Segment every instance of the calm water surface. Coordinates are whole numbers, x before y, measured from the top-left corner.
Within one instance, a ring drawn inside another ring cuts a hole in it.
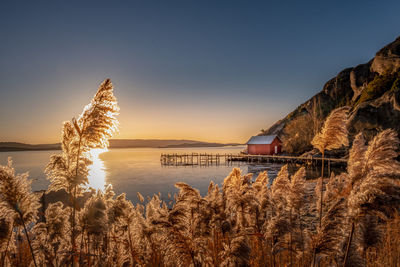
[[[229,165],[222,163],[217,166],[161,166],[160,161],[160,157],[161,153],[193,153],[191,152],[220,154],[229,153],[238,153],[245,148],[240,146],[238,147],[204,148],[141,148],[111,149],[105,152],[99,151],[93,155],[93,159],[94,163],[91,169],[89,180],[91,187],[99,188],[106,184],[112,184],[114,189],[117,194],[125,192],[127,194],[127,198],[135,202],[137,201],[136,193],[139,192],[144,196],[151,196],[160,192],[162,196],[162,199],[166,199],[168,194],[177,192],[174,183],[182,181],[200,190],[202,196],[206,193],[210,181],[221,184],[223,180],[231,171],[233,167],[240,167],[244,173],[255,173],[256,176],[260,171],[267,170],[270,177],[275,177],[282,164],[268,164],[258,165],[243,163],[236,163]],[[32,190],[37,190],[46,189],[49,183],[43,171],[51,155],[61,151],[25,151],[21,152],[0,152],[0,165],[6,164],[8,155],[12,157],[17,173],[29,171],[30,177],[33,181],[32,186]]]

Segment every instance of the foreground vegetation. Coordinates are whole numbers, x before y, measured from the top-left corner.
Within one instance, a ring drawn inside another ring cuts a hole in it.
[[[62,153],[51,157],[46,172],[51,182],[49,191],[65,190],[71,198],[71,206],[65,206],[60,202],[49,205],[45,212],[43,222],[38,222],[39,199],[37,195],[31,192],[27,174],[16,175],[11,162],[0,168],[0,259],[3,266],[244,266],[400,266],[400,217],[398,213],[400,201],[400,164],[397,160],[399,140],[395,132],[391,130],[382,131],[367,145],[361,133],[356,136],[349,154],[347,172],[332,176],[318,181],[305,181],[305,169],[301,168],[292,176],[284,165],[271,186],[266,172],[261,173],[254,180],[251,174],[244,175],[236,168],[228,175],[221,186],[211,183],[207,193],[203,198],[197,190],[184,183],[177,183],[178,193],[170,203],[165,203],[156,195],[145,203],[142,196],[138,193],[139,204],[133,205],[123,194],[116,196],[110,186],[91,195],[82,208],[77,205],[77,198],[84,193],[90,161],[87,153],[91,148],[107,146],[107,141],[117,126],[118,108],[110,80],[106,80],[100,87],[94,98],[77,119],[64,123],[62,137]],[[322,152],[343,145],[347,145],[346,118],[346,108],[334,112],[312,144]]]
[[[347,105],[351,110],[353,122],[350,122],[350,130],[354,133],[365,127],[366,130],[365,135],[369,141],[380,129],[384,129],[390,127],[394,128],[399,132],[398,124],[394,110],[396,105],[399,101],[400,83],[400,70],[388,69],[381,74],[370,74],[372,77],[356,77],[355,79],[365,80],[359,88],[359,92],[353,91],[351,83],[350,72],[344,75],[345,71],[339,73],[337,77],[326,83],[324,87],[327,91],[316,95],[300,106],[283,120],[277,123],[280,127],[275,125],[272,132],[280,132],[279,128],[282,127],[281,134],[283,145],[283,149],[286,153],[298,155],[308,152],[313,148],[311,142],[313,138],[320,130],[324,121],[333,109]],[[337,90],[344,90],[337,96]],[[269,131],[261,130],[263,134]],[[328,93],[330,87],[332,91]]]

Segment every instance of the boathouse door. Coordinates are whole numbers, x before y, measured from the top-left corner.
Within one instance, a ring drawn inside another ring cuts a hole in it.
[[[279,153],[278,152],[278,146],[273,147],[275,148],[275,154]]]

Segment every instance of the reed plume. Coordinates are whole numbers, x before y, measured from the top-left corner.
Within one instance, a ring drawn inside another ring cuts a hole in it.
[[[319,217],[320,219],[320,227],[321,227],[323,199],[323,189],[324,167],[324,161],[325,151],[339,148],[343,146],[348,146],[348,133],[347,126],[349,107],[345,106],[345,107],[338,108],[332,111],[325,121],[321,130],[318,134],[316,134],[311,143],[313,147],[318,149],[322,154],[321,171],[321,178],[320,203],[319,211],[320,211]]]
[[[272,200],[278,208],[283,208],[287,203],[287,195],[289,191],[290,193],[290,183],[289,179],[288,166],[284,165],[279,172],[277,176],[274,180],[271,187],[271,196]]]
[[[287,196],[287,209],[289,210],[290,238],[289,243],[290,261],[292,266],[293,260],[292,256],[293,252],[293,244],[297,244],[301,251],[301,255],[305,254],[304,253],[304,245],[303,222],[301,212],[304,207],[307,203],[306,196],[306,183],[305,176],[306,174],[305,167],[301,167],[291,178],[290,185],[290,190]]]
[[[61,262],[65,261],[65,252],[68,248],[69,240],[67,232],[71,230],[68,219],[68,212],[60,201],[55,203],[50,203],[45,212],[45,221],[39,223],[34,226],[34,232],[36,237],[33,241],[33,246],[37,252],[41,257],[38,258],[41,265],[52,266],[58,266]]]
[[[136,252],[135,245],[135,240],[133,237],[133,233],[132,228],[137,230],[139,237],[142,233],[144,237],[143,231],[141,226],[144,225],[143,219],[141,216],[141,211],[135,209],[134,205],[130,201],[126,199],[126,195],[124,193],[119,195],[112,201],[108,203],[107,213],[108,223],[109,227],[113,230],[114,240],[117,240],[121,242],[115,242],[112,251],[114,258],[119,258],[119,255],[126,253],[127,257],[123,258],[122,262],[133,264],[139,262],[138,256]],[[127,245],[122,247],[120,243],[121,243],[125,243]],[[150,209],[149,207],[148,213]]]
[[[240,229],[244,229],[250,226],[251,222],[251,218],[249,215],[250,211],[254,211],[257,207],[257,200],[253,189],[250,184],[252,179],[252,174],[242,175],[240,169],[234,168],[230,174],[225,179],[223,185],[223,196],[225,200],[225,209],[227,214],[231,214],[231,220],[235,222],[235,227]]]
[[[392,130],[388,129],[380,133],[371,141],[365,150],[361,137],[356,138],[357,142],[353,146],[350,152],[351,155],[358,153],[359,155],[358,159],[352,157],[348,164],[350,178],[350,182],[353,187],[349,197],[350,213],[353,218],[357,218],[361,214],[365,214],[365,212],[374,212],[376,207],[378,210],[388,208],[397,203],[398,191],[399,186],[398,181],[393,179],[400,176],[399,162],[394,159],[398,156],[397,148],[398,150],[399,140],[396,133]],[[383,206],[376,205],[376,201],[382,201]],[[375,209],[370,210],[366,209],[366,205]],[[362,154],[354,151],[364,151]],[[384,216],[384,213],[379,214]]]
[[[49,191],[56,191],[64,189],[71,197],[72,210],[70,219],[72,227],[71,236],[71,245],[76,262],[76,243],[75,245],[76,231],[75,227],[76,223],[75,215],[76,213],[76,200],[83,190],[83,186],[87,184],[88,167],[91,163],[87,153],[91,148],[105,148],[108,144],[108,140],[117,129],[118,122],[116,116],[119,111],[116,98],[113,93],[113,86],[110,79],[106,79],[99,87],[97,92],[89,104],[83,110],[76,120],[74,117],[70,122],[64,122],[61,141],[62,145],[62,153],[60,154],[51,156],[45,171],[51,182],[49,187]]]
[[[12,219],[15,226],[22,226],[28,241],[33,260],[35,266],[37,266],[35,256],[26,226],[26,225],[36,221],[38,210],[40,206],[38,196],[31,192],[31,181],[28,179],[29,173],[20,174],[16,174],[12,164],[11,158],[8,158],[8,164],[5,166],[0,166],[0,213],[4,216]]]
[[[271,242],[271,253],[273,260],[273,265],[275,265],[275,255],[281,251],[286,247],[286,243],[284,238],[286,234],[290,232],[291,228],[290,221],[290,215],[287,208],[287,195],[290,191],[290,186],[289,175],[287,165],[283,166],[275,179],[272,184],[270,194],[271,198],[270,203],[270,210],[271,210],[269,218],[264,224],[265,234],[264,232],[264,237]]]
[[[336,256],[340,254],[342,250],[340,246],[344,234],[342,230],[346,217],[346,200],[343,198],[338,198],[335,202],[325,214],[322,220],[321,227],[317,228],[317,233],[311,237],[311,241],[309,247],[309,253],[313,255],[312,266],[314,266],[322,260],[333,260]]]
[[[362,132],[358,133],[360,134],[357,134],[353,141],[351,149],[349,151],[349,158],[347,168],[348,173],[350,180],[350,184],[352,185],[359,180],[363,178],[364,172],[364,167],[366,163],[365,160],[365,154],[367,150],[367,146],[366,146],[364,137]]]
[[[270,214],[271,201],[270,196],[270,191],[268,186],[269,180],[268,174],[265,170],[264,172],[260,172],[254,183],[252,185],[256,199],[257,207],[254,212],[254,220],[255,230],[258,234],[262,232],[262,227],[265,222]]]
[[[363,166],[362,171],[364,175],[370,172],[373,172],[370,174],[376,177],[382,176],[389,177],[395,179],[400,179],[400,163],[396,159],[399,154],[398,153],[399,144],[400,142],[396,132],[392,129],[388,129],[381,132],[368,144],[368,148],[365,153]]]
[[[398,155],[397,148],[398,150],[399,140],[396,133],[392,130],[388,129],[378,134],[369,144],[367,149],[363,149],[362,139],[354,145],[352,150],[366,151],[363,153],[358,153],[360,157],[364,156],[361,163],[354,159],[349,162],[351,170],[353,168],[351,164],[358,166],[361,171],[352,171],[353,177],[349,180],[353,187],[348,199],[349,207],[349,219],[351,224],[351,228],[347,244],[347,249],[343,264],[346,265],[348,255],[348,251],[352,244],[353,235],[358,222],[362,219],[369,215],[377,216],[383,220],[387,220],[400,205],[400,183],[392,178],[400,177],[400,171],[399,164],[395,159]],[[357,154],[353,151],[350,153]]]
[[[322,153],[327,150],[337,149],[343,146],[348,146],[348,134],[347,127],[348,113],[350,108],[346,106],[344,107],[338,108],[332,111],[325,121],[322,128],[320,132],[316,134],[311,143],[316,148]]]
[[[77,119],[73,118],[71,122],[64,122],[61,141],[62,145],[62,153],[60,154],[51,156],[49,165],[47,165],[46,172],[51,182],[49,189],[51,191],[57,191],[63,189],[70,193],[78,187],[87,183],[87,165],[91,162],[85,153],[92,148],[105,148],[108,144],[108,140],[117,129],[118,122],[116,116],[119,110],[115,96],[113,94],[113,87],[110,80],[106,79],[100,86],[91,103],[87,105]],[[79,193],[75,191],[75,196]]]
[[[79,223],[81,235],[81,239],[85,238],[86,233],[86,245],[87,249],[86,256],[86,263],[100,264],[102,261],[107,259],[107,249],[106,251],[107,242],[105,242],[107,237],[108,227],[107,208],[107,204],[105,199],[101,191],[99,190],[88,199],[85,204],[83,208],[79,213]],[[84,243],[84,240],[80,241]],[[80,254],[82,256],[82,250]],[[81,256],[81,262],[83,259]]]
[[[98,192],[89,198],[86,202],[84,207],[81,211],[81,223],[86,231],[89,235],[100,236],[104,235],[107,229],[107,219],[108,221],[107,214],[106,209],[107,209],[106,205],[105,200],[100,192]]]
[[[205,221],[209,221],[209,229],[211,232],[208,238],[208,253],[211,257],[212,265],[218,266],[222,262],[221,253],[218,253],[222,250],[224,238],[223,240],[222,236],[227,236],[231,233],[232,227],[228,214],[225,212],[226,200],[223,196],[223,194],[218,185],[211,182],[209,186],[207,194],[204,198],[205,202],[206,200],[205,208],[208,212]]]
[[[290,188],[289,193],[287,196],[288,207],[296,211],[298,211],[302,206],[305,202],[306,190],[306,181],[305,176],[306,174],[305,167],[301,167],[291,178],[290,183]]]
[[[328,181],[326,184],[326,188],[323,200],[324,204],[325,203],[324,207],[324,211],[328,209],[335,201],[337,199],[343,197],[347,197],[350,192],[349,191],[348,185],[349,175],[346,173],[341,173],[337,175],[332,174]],[[321,186],[319,183],[318,187],[320,190]]]
[[[158,234],[161,238],[162,242],[162,248],[165,252],[164,260],[168,266],[174,263],[178,266],[187,266],[191,265],[198,266],[197,262],[194,238],[191,227],[191,219],[190,215],[183,205],[175,205],[171,212],[165,212],[159,211],[159,206],[153,206],[151,212],[152,213],[147,213],[146,217],[151,218],[152,216],[152,225],[156,227]],[[182,194],[192,198],[194,192],[190,189],[187,186],[188,192]],[[179,194],[178,196],[178,203],[179,201]]]

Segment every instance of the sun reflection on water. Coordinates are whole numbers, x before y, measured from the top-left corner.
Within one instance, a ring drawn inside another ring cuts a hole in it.
[[[90,150],[91,161],[92,159],[93,163],[89,168],[88,181],[89,181],[88,186],[97,190],[98,189],[103,189],[106,184],[105,177],[106,179],[106,173],[104,163],[104,161],[100,159],[99,155],[109,150],[106,148],[103,149],[101,148],[98,148]]]

